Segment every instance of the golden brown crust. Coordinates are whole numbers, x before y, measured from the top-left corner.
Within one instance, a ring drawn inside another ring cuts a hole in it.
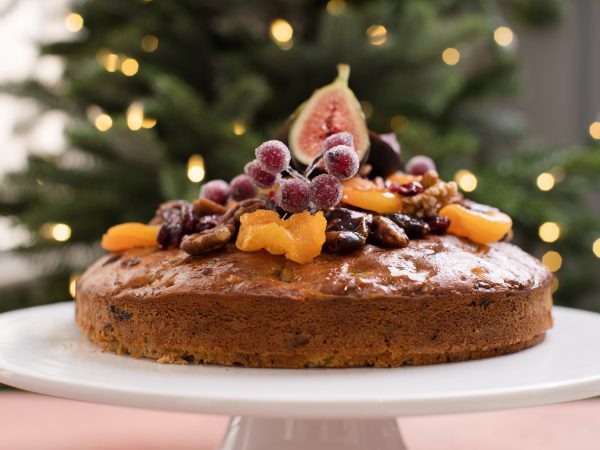
[[[551,276],[538,261],[511,244],[503,243],[481,246],[446,234],[413,241],[407,248],[393,250],[367,246],[360,252],[343,256],[324,253],[311,264],[301,265],[264,252],[240,252],[230,245],[226,250],[196,258],[177,250],[163,251],[140,249],[104,256],[81,277],[77,290],[77,322],[86,336],[106,349],[167,362],[202,362],[255,367],[339,367],[362,366],[391,367],[473,359],[513,352],[541,341],[546,330],[551,327]]]

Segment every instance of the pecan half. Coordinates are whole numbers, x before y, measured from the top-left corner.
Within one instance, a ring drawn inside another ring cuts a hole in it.
[[[352,231],[326,231],[326,246],[329,251],[339,253],[351,252],[357,250],[366,244],[366,237]]]
[[[381,216],[373,216],[370,226],[370,238],[376,242],[379,245],[386,247],[400,248],[405,247],[409,244],[409,240],[403,229],[388,218]]]
[[[431,231],[431,229],[427,222],[422,219],[404,214],[400,213],[390,213],[385,215],[385,216],[403,229],[409,238],[422,238]]]
[[[235,223],[239,223],[240,218],[243,214],[247,213],[251,213],[259,209],[266,209],[267,207],[265,200],[258,198],[254,198],[241,201],[234,207],[228,210],[221,218],[221,223],[232,221]]]
[[[198,216],[211,215],[220,215],[224,214],[227,210],[225,207],[209,199],[205,198],[197,198],[192,204],[195,215],[196,213]]]
[[[181,243],[180,248],[187,253],[194,256],[200,255],[207,252],[221,248],[231,241],[235,233],[235,224],[233,221],[229,221],[209,230],[185,236]]]

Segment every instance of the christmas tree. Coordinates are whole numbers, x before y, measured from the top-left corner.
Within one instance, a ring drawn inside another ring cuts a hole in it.
[[[229,1],[85,0],[73,4],[65,23],[74,39],[41,46],[42,54],[63,56],[66,65],[61,81],[51,86],[32,79],[2,90],[37,100],[40,115],[59,109],[71,117],[66,132],[69,145],[58,157],[30,155],[27,170],[9,175],[0,188],[0,212],[27,226],[34,237],[23,249],[42,270],[41,277],[17,290],[2,293],[1,310],[66,299],[77,275],[101,253],[97,240],[108,227],[119,222],[148,220],[161,200],[195,197],[203,179],[230,178],[238,174],[258,143],[277,134],[287,116],[319,87],[333,80],[338,61],[352,65],[350,84],[360,100],[372,131],[398,133],[405,160],[418,153],[434,157],[444,179],[456,178],[461,188],[477,201],[498,206],[514,217],[515,242],[542,259],[558,276],[557,301],[600,310],[600,304],[589,302],[589,294],[600,288],[598,259],[591,250],[598,233],[599,212],[585,205],[597,189],[596,177],[600,168],[600,141],[591,142],[587,148],[542,148],[529,143],[521,121],[500,102],[518,91],[518,66],[506,15],[531,25],[546,25],[558,19],[564,6],[560,1],[521,0],[502,6],[485,0],[429,2],[416,0],[363,2],[292,0]],[[600,255],[600,240],[595,243],[596,255]]]

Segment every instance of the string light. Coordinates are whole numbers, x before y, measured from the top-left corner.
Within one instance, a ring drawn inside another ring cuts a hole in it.
[[[105,113],[100,113],[102,114],[97,115],[94,120],[94,124],[97,129],[102,132],[104,132],[108,130],[112,127],[113,123],[112,119],[109,115]]]
[[[292,44],[294,31],[293,28],[289,22],[283,19],[276,19],[271,22],[270,29],[270,37],[281,49],[286,50],[290,48]]]
[[[240,136],[244,134],[246,131],[246,125],[242,122],[243,121],[237,120],[233,122],[232,126],[233,132],[236,136]]]
[[[133,131],[137,131],[143,127],[144,114],[143,105],[139,102],[133,102],[127,110],[126,119],[128,128]]]
[[[478,184],[478,180],[476,176],[471,172],[465,169],[461,169],[455,173],[454,179],[462,190],[466,192],[471,192],[476,189]]]
[[[153,52],[157,50],[158,46],[158,39],[156,36],[152,35],[147,35],[142,38],[141,43],[141,45],[140,43],[142,49],[147,52]]]
[[[135,75],[138,71],[139,69],[139,65],[138,61],[133,58],[125,58],[121,64],[121,72],[126,76],[131,76]]]
[[[552,272],[556,272],[561,268],[563,259],[559,253],[555,251],[549,251],[544,254],[542,258],[542,262],[547,269]]]
[[[552,282],[552,293],[554,293],[558,290],[559,286],[559,281],[557,277],[555,275]]]
[[[409,119],[404,115],[396,115],[391,118],[390,122],[390,126],[392,130],[396,133],[401,134],[407,131],[409,127]]]
[[[388,33],[386,28],[382,25],[376,24],[377,25],[372,25],[368,27],[366,32],[371,45],[378,46],[383,45],[387,40],[387,35]]]
[[[504,47],[508,46],[512,43],[514,38],[514,34],[512,30],[505,26],[499,26],[494,32],[494,39],[497,44]]]
[[[367,101],[361,101],[360,104],[362,109],[365,116],[365,118],[370,119],[368,118],[372,117],[373,111],[373,107],[371,103]]]
[[[201,155],[195,154],[190,157],[188,161],[187,175],[190,181],[196,183],[200,183],[205,177],[205,172],[204,159]]]
[[[600,121],[596,121],[591,124],[589,128],[589,132],[590,136],[594,139],[599,139],[600,141]]]
[[[550,243],[557,241],[559,239],[561,231],[559,225],[554,222],[546,222],[539,226],[538,234],[542,241]]]
[[[455,48],[451,47],[446,49],[442,52],[442,59],[444,63],[451,66],[456,65],[460,60],[460,56],[461,58],[460,52]]]
[[[142,127],[145,129],[149,129],[153,128],[156,124],[158,119],[149,117],[144,117],[142,123]]]
[[[77,282],[80,277],[80,273],[75,273],[70,276],[69,283],[69,292],[72,298],[75,298],[76,294],[77,286]]]
[[[107,53],[102,59],[102,63],[104,67],[107,71],[112,73],[117,71],[121,63],[121,59],[118,54],[111,53]]]
[[[340,15],[345,11],[346,7],[347,6],[345,1],[343,0],[331,0],[327,2],[326,8],[327,12],[331,15],[335,16]]]
[[[84,19],[80,14],[74,13],[69,13],[65,18],[64,24],[67,30],[74,33],[79,32],[83,27],[84,23]]]
[[[536,183],[538,188],[542,191],[550,191],[555,185],[555,179],[552,173],[545,172],[540,174],[537,178]]]
[[[599,238],[595,240],[592,246],[593,253],[594,253],[596,257],[600,258],[600,238]]]
[[[60,242],[64,242],[70,239],[71,235],[71,230],[70,226],[64,223],[47,223],[42,226],[41,230],[41,234],[44,238],[48,239],[52,239]]]

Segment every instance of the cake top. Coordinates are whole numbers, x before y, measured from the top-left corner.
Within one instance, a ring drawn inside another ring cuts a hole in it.
[[[440,179],[433,161],[424,155],[414,157],[404,166],[400,156],[400,147],[394,135],[380,135],[368,130],[360,104],[348,86],[349,66],[339,65],[337,78],[329,85],[317,90],[292,116],[283,132],[287,141],[268,140],[255,149],[255,159],[246,164],[244,172],[230,181],[212,180],[201,186],[199,198],[193,202],[173,201],[162,204],[149,224],[130,223],[114,226],[103,236],[102,247],[110,251],[120,251],[138,247],[158,247],[163,250],[179,248],[190,256],[202,256],[215,252],[222,258],[229,257],[233,242],[237,251],[252,252],[263,250],[301,264],[310,263],[324,251],[332,254],[353,253],[357,261],[369,252],[378,252],[378,260],[396,255],[410,259],[413,251],[425,251],[433,262],[445,247],[418,244],[411,248],[411,241],[434,235],[451,234],[464,237],[476,244],[483,245],[509,238],[512,225],[510,217],[494,208],[468,201],[459,193],[455,182]],[[390,250],[408,248],[400,253]],[[432,239],[423,242],[442,242]],[[381,251],[367,245],[376,245]]]
[[[299,264],[265,252],[241,252],[231,243],[221,251],[209,253],[199,257],[192,257],[180,249],[158,250],[154,248],[139,248],[105,256],[96,263],[81,280],[99,297],[136,298],[143,299],[167,297],[187,298],[272,297],[302,300],[309,299],[349,297],[376,298],[385,296],[402,297],[464,296],[489,293],[497,294],[506,291],[530,290],[551,283],[551,276],[538,261],[514,245],[502,242],[481,246],[451,235],[437,236],[433,235],[414,241],[407,248],[385,249],[368,244],[353,253],[351,257],[324,252],[310,264]]]

